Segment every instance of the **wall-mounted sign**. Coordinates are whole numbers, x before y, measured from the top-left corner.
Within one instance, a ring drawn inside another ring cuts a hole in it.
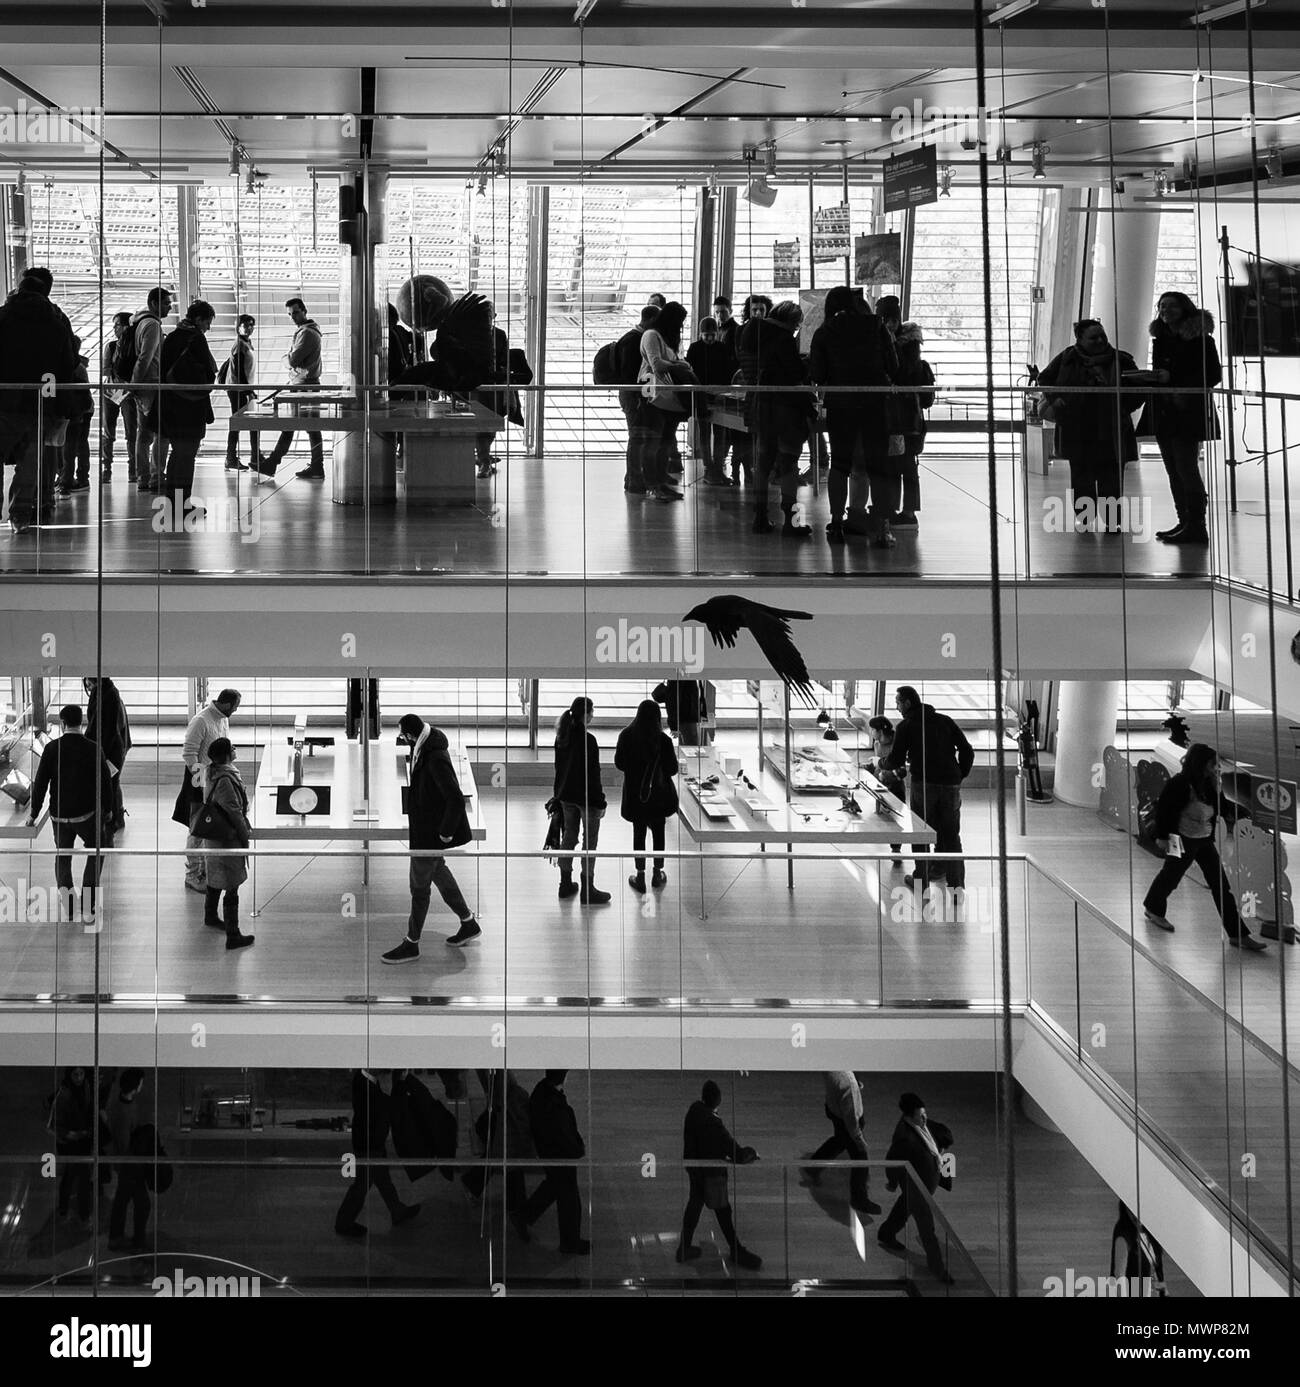
[[[937,149],[933,144],[885,160],[883,167],[883,206],[886,213],[936,202],[938,196],[937,163]]]
[[[814,212],[812,239],[813,260],[816,264],[847,258],[850,253],[850,218],[849,205],[845,203],[838,206],[818,209]]]
[[[798,239],[786,242],[778,241],[773,243],[773,277],[772,281],[774,289],[799,289],[801,282],[800,259],[800,243]]]
[[[893,286],[901,285],[901,236],[896,232],[860,236],[855,237],[855,283],[874,286],[888,285]]]

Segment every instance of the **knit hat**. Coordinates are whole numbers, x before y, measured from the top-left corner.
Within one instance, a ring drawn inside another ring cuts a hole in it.
[[[919,345],[923,343],[923,333],[920,324],[910,321],[902,324],[896,335],[896,343],[900,345],[915,343]]]
[[[900,1097],[898,1107],[906,1115],[910,1115],[925,1106],[924,1100],[917,1094],[912,1092],[905,1092]]]

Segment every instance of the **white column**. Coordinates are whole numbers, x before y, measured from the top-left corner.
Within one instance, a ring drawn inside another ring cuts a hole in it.
[[[1154,317],[1156,261],[1161,217],[1154,212],[1112,212],[1100,211],[1094,249],[1090,315],[1099,319],[1106,327],[1110,343],[1131,354],[1140,369],[1148,365],[1150,320]],[[1104,191],[1100,201],[1103,209],[1116,203],[1115,195]]]
[[[1114,744],[1121,687],[1120,681],[1059,681],[1057,695],[1057,727],[1053,789],[1056,798],[1066,804],[1096,808],[1099,802],[1100,790],[1098,772],[1104,747]]]

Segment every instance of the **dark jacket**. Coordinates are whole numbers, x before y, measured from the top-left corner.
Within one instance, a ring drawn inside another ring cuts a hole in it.
[[[594,736],[584,729],[583,743],[577,746],[572,736],[565,746],[556,745],[554,750],[555,766],[553,793],[561,802],[580,805],[591,810],[605,809],[607,801],[602,787],[598,745]]]
[[[355,1070],[351,1082],[353,1111],[352,1136],[356,1154],[381,1157],[385,1154],[385,1144],[390,1129],[391,1107],[389,1096],[383,1092],[378,1083],[369,1077],[361,1070]]]
[[[241,409],[255,397],[255,391],[238,389],[232,387],[247,386],[255,377],[255,351],[249,339],[237,333],[223,367],[225,384],[232,411]]]
[[[651,695],[654,701],[665,706],[668,725],[673,732],[679,731],[682,724],[699,723],[707,718],[706,696],[701,680],[666,680],[656,686]]]
[[[766,386],[803,386],[808,381],[804,365],[799,355],[796,336],[786,328],[768,318],[755,318],[743,325],[738,337],[738,361],[745,384]],[[745,421],[750,433],[763,435],[776,442],[779,452],[798,451],[806,440],[809,422],[816,410],[812,395],[801,390],[778,393],[746,394]]]
[[[101,816],[109,815],[113,805],[112,780],[107,761],[100,747],[81,733],[66,733],[48,744],[43,752],[33,784],[29,812],[32,819],[38,816],[49,791],[51,818],[65,820],[82,820],[94,817],[97,809]]]
[[[217,844],[224,848],[249,847],[251,828],[247,817],[248,795],[241,776],[235,766],[227,764],[210,764],[207,769],[207,799],[222,811],[238,835],[237,841]],[[206,876],[208,888],[216,890],[235,890],[247,880],[247,859],[239,856],[213,856],[206,860]]]
[[[428,736],[411,766],[409,805],[409,846],[418,849],[442,849],[461,846],[471,841],[472,834],[464,799],[449,752],[449,741],[439,729],[430,727]]]
[[[1110,457],[1122,462],[1136,461],[1139,454],[1131,413],[1145,402],[1142,393],[1122,392],[1116,397],[1117,375],[1137,370],[1130,354],[1112,348],[1093,358],[1072,346],[1053,359],[1039,374],[1039,386],[1090,387],[1094,394],[1073,393],[1054,397],[1056,418],[1055,443],[1057,453],[1067,458]]]
[[[641,366],[641,358],[640,345],[644,329],[638,326],[632,328],[618,339],[615,348],[615,359],[619,381],[631,385],[635,385]]]
[[[687,350],[686,359],[702,385],[730,385],[738,365],[736,355],[729,342],[720,337],[710,344],[701,339],[694,341]]]
[[[894,398],[894,429],[904,435],[906,448],[909,453],[920,453],[927,427],[925,412],[933,406],[935,395],[933,388],[921,388],[916,390],[902,391]],[[921,356],[919,342],[896,344],[898,365],[895,384],[924,387],[934,387],[935,379],[931,366]]]
[[[814,332],[810,346],[809,375],[816,384],[832,386],[878,386],[891,384],[897,378],[898,362],[892,338],[878,317],[854,312],[840,312]],[[857,394],[830,392],[824,397],[828,417],[847,415],[864,418],[876,434],[889,433],[889,397],[882,393]]]
[[[620,810],[622,819],[632,822],[654,822],[675,812],[675,808],[655,808],[641,800],[642,788],[648,784],[656,753],[644,745],[633,724],[621,730],[616,746],[614,764],[623,774]],[[660,733],[657,752],[660,768],[670,787],[678,772],[676,751],[668,734]],[[674,785],[672,798],[676,799],[676,789]]]
[[[88,370],[89,360],[83,356],[77,356],[73,376],[74,381],[84,384],[85,388],[63,392],[68,417],[74,419],[88,417],[94,413],[94,398],[88,385],[89,379]]]
[[[1153,369],[1168,371],[1170,376],[1168,387],[1194,388],[1203,393],[1183,395],[1151,395],[1138,431],[1176,440],[1214,440],[1221,436],[1217,417],[1209,391],[1222,382],[1222,368],[1212,335],[1215,321],[1208,311],[1202,310],[1197,317],[1186,320],[1172,330],[1158,319],[1151,324]]]
[[[493,343],[491,373],[486,379],[504,385],[527,385],[532,382],[533,373],[521,351],[511,351],[505,331],[494,327],[492,334]],[[518,394],[509,390],[475,391],[475,398],[499,415],[508,416],[519,411]]]
[[[724,323],[719,323],[718,332],[719,341],[724,344],[734,357],[737,353],[737,343],[740,330],[742,325],[739,319],[734,316]]]
[[[57,1147],[64,1152],[88,1152],[92,1147],[96,1124],[92,1087],[88,1078],[79,1086],[73,1085],[66,1074],[57,1092],[54,1107],[54,1127]]]
[[[939,1161],[916,1129],[905,1119],[900,1119],[895,1129],[886,1157],[887,1161],[908,1161],[928,1192],[933,1195],[938,1188],[951,1189],[952,1179],[941,1175]],[[888,1170],[886,1178],[887,1189],[894,1190],[903,1188],[913,1191],[915,1187],[902,1170]]]
[[[576,1117],[563,1092],[544,1078],[533,1090],[529,1100],[529,1117],[533,1142],[540,1159],[576,1159],[585,1156],[585,1146],[577,1126]]]
[[[1154,838],[1166,838],[1179,832],[1179,823],[1183,812],[1193,798],[1193,787],[1190,779],[1185,772],[1179,771],[1171,777],[1165,785],[1156,803]],[[1217,803],[1213,804],[1214,814],[1210,824],[1210,838],[1213,840],[1219,817],[1223,817],[1229,824],[1234,823],[1242,812],[1237,805],[1220,793],[1217,797]],[[1203,792],[1197,797],[1204,799]]]
[[[88,739],[99,744],[108,760],[120,771],[132,744],[128,717],[119,692],[111,679],[104,676],[88,697],[85,734]]]
[[[896,725],[894,745],[884,764],[887,770],[898,772],[906,766],[915,781],[939,785],[958,785],[970,774],[975,752],[964,734],[952,718],[938,712],[932,705],[920,704]]]
[[[746,1149],[738,1144],[723,1122],[718,1112],[709,1108],[702,1100],[697,1100],[689,1108],[684,1122],[683,1155],[686,1160],[716,1161],[722,1160],[744,1164]]]
[[[195,390],[216,381],[217,367],[203,333],[188,319],[182,319],[178,326],[163,339],[159,369],[163,383],[188,386]],[[146,419],[154,419],[165,438],[202,439],[208,426],[215,418],[209,393],[190,399],[176,389],[159,392],[160,399],[151,405]],[[169,382],[169,374],[174,372],[174,379]]]
[[[63,315],[40,292],[13,292],[0,308],[0,413],[35,418],[38,412],[38,390],[31,388],[22,389],[6,388],[18,385],[36,386],[49,374],[57,384],[71,383],[75,378],[77,355]],[[57,399],[46,399],[43,406],[45,412],[59,418],[68,416],[62,400],[67,392],[59,392]]]

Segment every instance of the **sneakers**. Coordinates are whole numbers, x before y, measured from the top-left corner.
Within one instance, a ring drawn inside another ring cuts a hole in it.
[[[381,961],[385,964],[402,964],[417,961],[420,953],[418,943],[405,937],[397,946],[381,956]]]
[[[1164,916],[1148,908],[1144,908],[1144,917],[1146,922],[1165,932],[1175,932],[1175,926]]]
[[[312,466],[308,466],[295,474],[298,479],[307,480],[324,480],[325,474],[323,467],[319,468]]]
[[[585,879],[580,890],[579,900],[581,905],[588,906],[608,905],[612,899],[611,893],[595,888],[593,884]]]
[[[1243,933],[1238,938],[1229,938],[1228,942],[1231,947],[1238,948],[1250,952],[1264,951],[1268,948],[1265,943],[1251,935]]]
[[[668,503],[684,500],[684,493],[669,486],[660,486],[654,490],[654,498],[663,503]]]
[[[249,470],[247,465],[241,462],[236,458],[227,458],[225,465],[225,470],[234,471],[245,471]]]
[[[661,889],[666,886],[668,880],[666,872],[662,870],[655,870],[652,875],[651,884],[654,889]]]
[[[470,920],[462,922],[460,927],[455,935],[447,938],[445,942],[449,945],[455,947],[463,947],[478,939],[482,931],[475,918]]]
[[[255,942],[255,936],[237,933],[227,936],[225,945],[226,951],[233,951],[252,946]]]

